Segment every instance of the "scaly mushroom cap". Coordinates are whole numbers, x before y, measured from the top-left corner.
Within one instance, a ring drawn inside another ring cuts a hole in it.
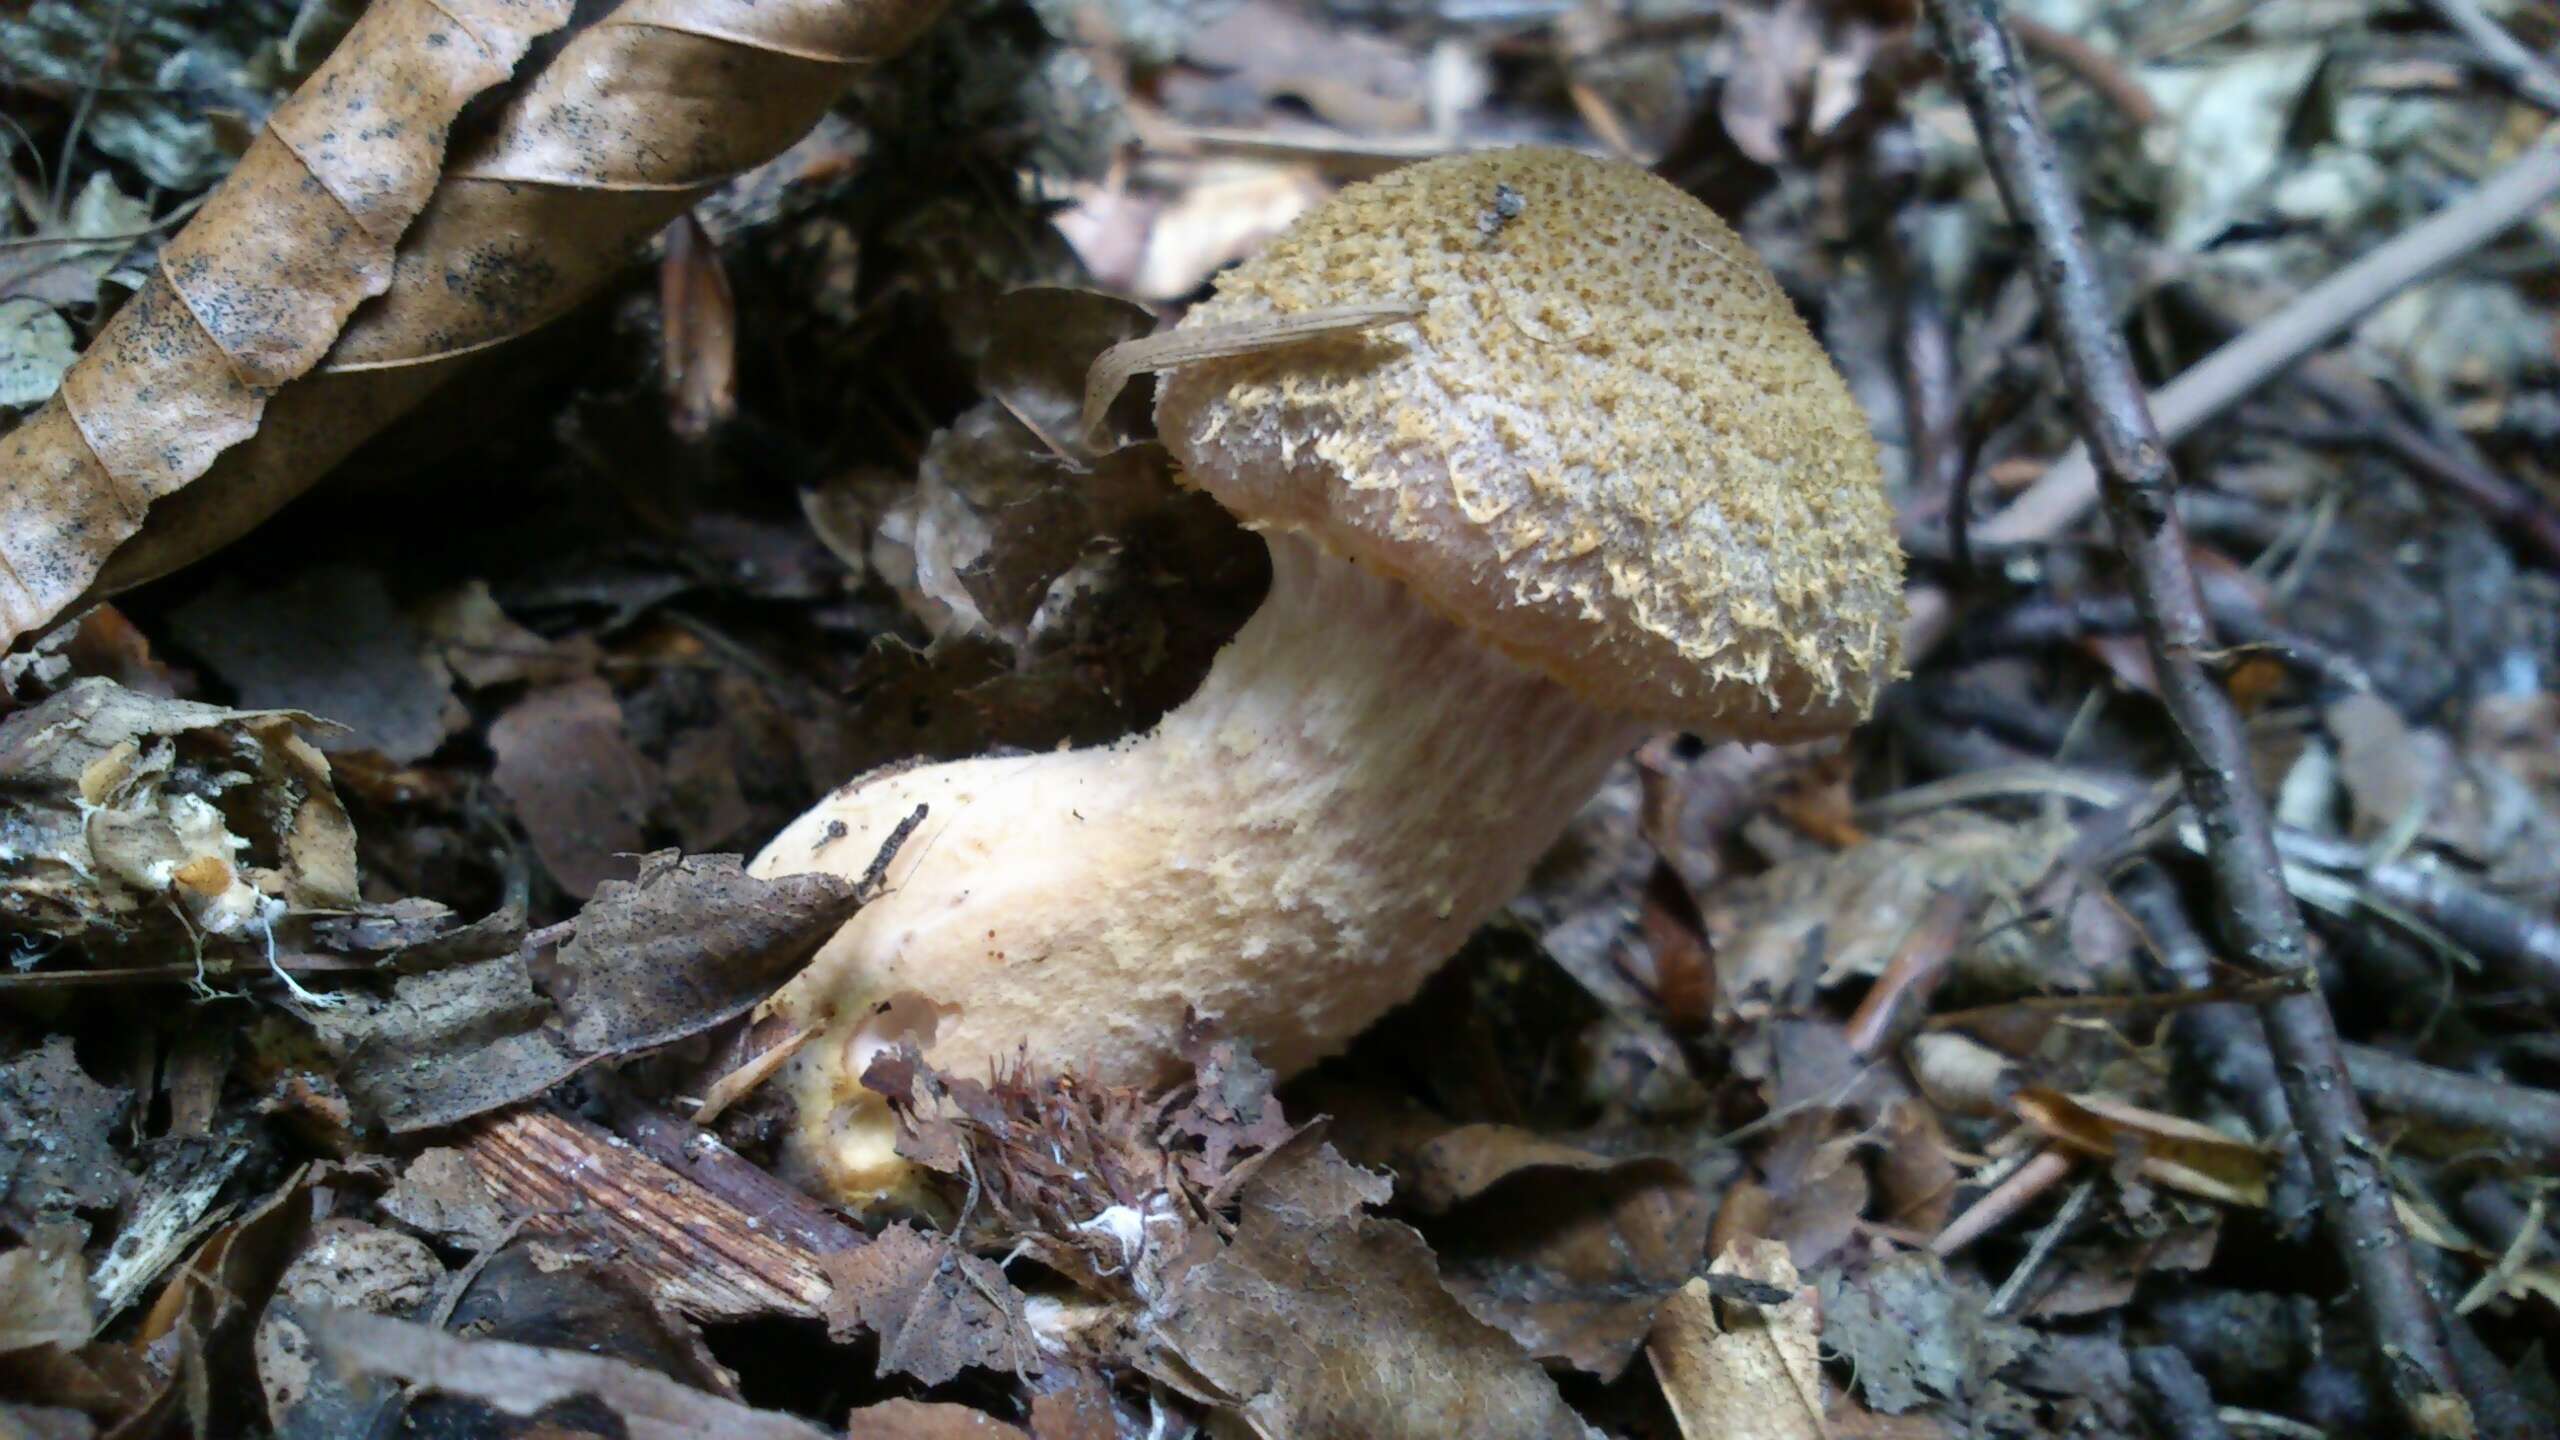
[[[1411,301],[1420,318],[1336,341],[1184,367],[1165,380],[1158,427],[1193,479],[1252,525],[1308,534],[1328,548],[1403,581],[1429,604],[1596,704],[1656,723],[1766,740],[1828,733],[1860,720],[1898,665],[1901,561],[1871,439],[1850,393],[1765,266],[1710,209],[1639,167],[1551,149],[1519,149],[1430,160],[1346,189],[1222,280],[1185,328],[1366,303]]]

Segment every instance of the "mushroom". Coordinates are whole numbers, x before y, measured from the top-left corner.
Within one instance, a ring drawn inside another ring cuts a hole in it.
[[[892,769],[839,789],[771,842],[755,871],[861,873],[920,805],[926,812],[889,862],[886,891],[848,923],[771,1005],[815,1035],[790,1062],[802,1178],[856,1203],[901,1187],[890,1114],[860,1077],[881,1049],[913,1041],[941,1068],[981,1071],[1019,1049],[1109,1083],[1157,1081],[1175,1064],[1189,1011],[1212,1017],[1284,1075],[1325,1058],[1406,998],[1511,894],[1620,755],[1651,729],[1681,727],[1714,739],[1798,740],[1843,730],[1863,717],[1898,661],[1901,562],[1870,436],[1848,390],[1758,257],[1694,198],[1635,166],[1534,147],[1431,160],[1346,189],[1224,278],[1183,327],[1273,319],[1359,303],[1409,303],[1417,318],[1353,336],[1176,368],[1159,389],[1158,429],[1187,474],[1267,540],[1270,593],[1191,698],[1146,735],[1105,747]]]

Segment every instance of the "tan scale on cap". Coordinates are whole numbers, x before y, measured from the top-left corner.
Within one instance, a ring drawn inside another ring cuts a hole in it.
[[[1869,432],[1845,385],[1766,268],[1708,208],[1640,168],[1554,149],[1515,149],[1427,161],[1346,190],[1222,280],[1184,325],[1218,324],[1368,302],[1417,303],[1421,317],[1352,339],[1188,366],[1165,380],[1159,424],[1194,479],[1252,524],[1291,531],[1404,581],[1427,601],[1595,704],[1659,723],[1769,739],[1835,731],[1863,715],[1897,667],[1901,562]]]

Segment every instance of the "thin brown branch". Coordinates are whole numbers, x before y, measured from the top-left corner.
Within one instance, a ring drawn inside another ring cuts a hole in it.
[[[2083,38],[2024,16],[2012,16],[2009,23],[2022,45],[2035,54],[2065,68],[2137,126],[2145,128],[2159,123],[2163,115],[2144,85],[2118,62]]]
[[[2336,337],[2397,293],[2437,273],[2519,223],[2560,194],[2560,138],[2546,137],[2453,205],[2381,245],[2224,344],[2148,398],[2157,439],[2164,443],[2182,438]],[[1974,528],[1977,541],[1988,545],[2048,539],[2066,529],[2098,501],[2098,477],[2087,445],[2077,446],[2002,511]]]
[[[2034,237],[2033,270],[2081,430],[2097,463],[2098,491],[2126,562],[2181,757],[2185,789],[2206,838],[2222,924],[2240,966],[2260,977],[2290,976],[2310,965],[2308,934],[2285,882],[2267,809],[2256,787],[2240,717],[2204,661],[2215,650],[2182,526],[2170,502],[2178,477],[2122,339],[2084,234],[2081,209],[1992,0],[1931,0],[1928,6],[2005,204]],[[2389,1388],[2411,1432],[2426,1436],[2467,1437],[2476,1433],[2445,1342],[2442,1318],[2420,1277],[2355,1097],[2326,999],[2314,988],[2264,1006],[2270,1044],[2312,1167],[2330,1235],[2350,1275],[2361,1317],[2375,1338]],[[2560,185],[2560,146],[2547,152]]]

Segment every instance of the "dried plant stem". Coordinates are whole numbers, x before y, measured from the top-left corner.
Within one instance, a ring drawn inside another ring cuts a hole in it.
[[[2285,883],[2268,813],[2257,790],[2237,712],[2204,663],[2213,646],[2182,526],[2171,503],[2176,473],[2114,320],[2085,236],[2081,211],[1992,0],[1930,0],[1928,8],[2005,203],[2035,239],[2034,274],[2082,433],[2098,463],[2098,490],[2125,558],[2182,760],[2184,785],[2205,836],[2223,924],[2239,964],[2261,977],[2288,976],[2310,965],[2307,932]],[[2413,1434],[2464,1438],[2475,1433],[2445,1342],[2442,1318],[2421,1280],[2353,1092],[2327,1000],[2314,988],[2263,1007],[2270,1043],[2317,1185],[2325,1220],[2383,1360],[2386,1381]]]
[[[2517,95],[2547,111],[2560,115],[2560,74],[2491,18],[2475,0],[2423,0],[2424,4],[2479,51],[2485,66]]]
[[[2560,1095],[2436,1067],[2369,1046],[2347,1045],[2344,1051],[2353,1088],[2376,1106],[2448,1126],[2489,1131],[2543,1156],[2560,1155]]]
[[[2180,439],[2340,334],[2379,305],[2505,232],[2560,195],[2560,138],[2547,137],[2448,208],[2386,242],[2228,342],[2163,387],[2148,401],[2158,436],[2166,442]],[[1999,513],[1973,528],[1978,544],[2016,543],[2050,538],[2078,519],[2098,499],[2097,473],[2086,445],[2076,447]]]

